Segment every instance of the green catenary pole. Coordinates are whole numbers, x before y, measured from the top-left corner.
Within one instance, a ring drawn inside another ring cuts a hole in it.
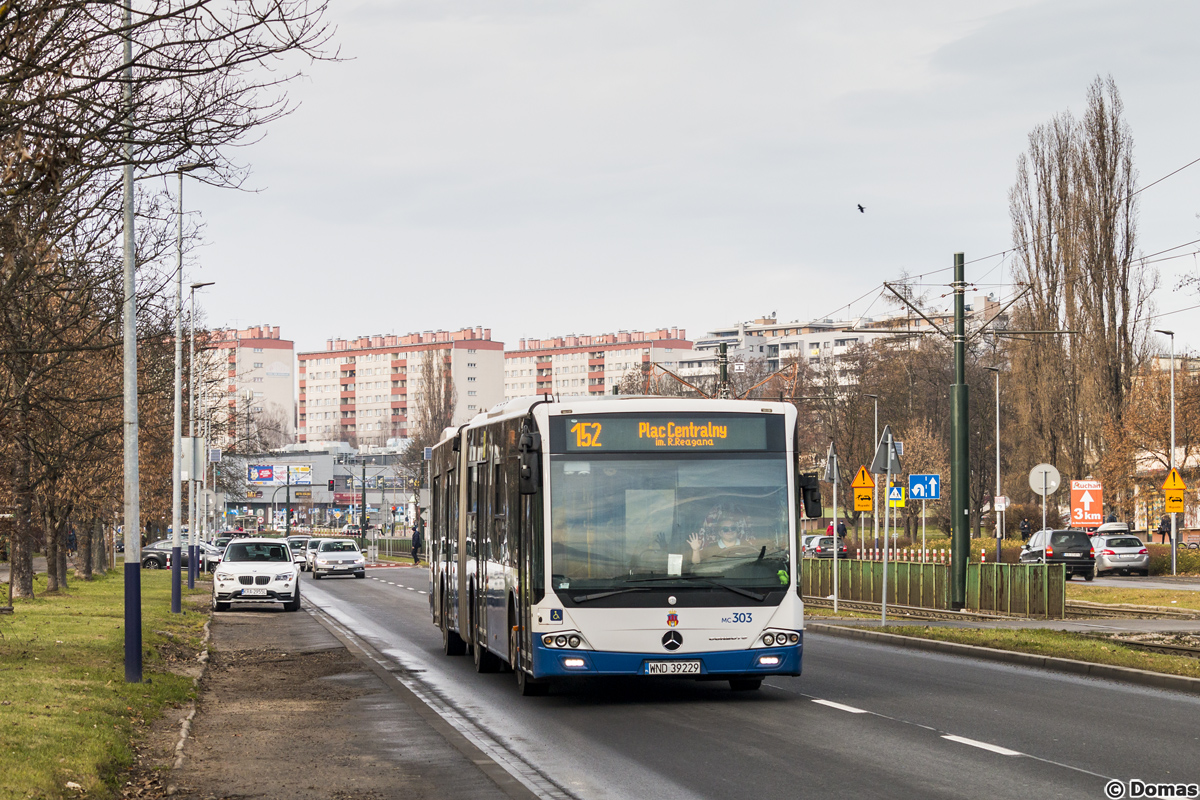
[[[964,253],[955,253],[954,258],[954,384],[951,388],[951,482],[952,536],[950,601],[952,610],[962,610],[966,604],[966,578],[969,553],[969,506],[968,487],[969,477],[968,398],[969,394],[965,371],[965,349],[966,345],[964,296],[965,292]]]

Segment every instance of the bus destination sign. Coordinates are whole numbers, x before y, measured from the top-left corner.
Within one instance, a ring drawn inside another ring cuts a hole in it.
[[[768,416],[755,414],[694,416],[620,414],[558,418],[561,436],[552,436],[564,446],[554,448],[557,452],[576,453],[660,451],[758,451],[783,449],[782,436],[768,437]],[[777,421],[782,434],[782,417]],[[768,442],[775,437],[779,442]]]

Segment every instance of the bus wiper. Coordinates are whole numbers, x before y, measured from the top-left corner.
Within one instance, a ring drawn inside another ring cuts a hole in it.
[[[650,590],[645,587],[628,587],[607,591],[574,597],[572,599],[574,603],[581,603],[630,592],[644,592]]]
[[[629,582],[654,582],[683,580],[703,582],[750,598],[760,602],[766,600],[766,595],[733,585],[727,584],[704,576],[694,575],[645,578],[631,578]]]

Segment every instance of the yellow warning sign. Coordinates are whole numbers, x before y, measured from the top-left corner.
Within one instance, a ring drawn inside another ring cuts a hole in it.
[[[1165,513],[1184,513],[1184,489],[1169,489],[1165,491]]]
[[[1175,490],[1183,491],[1187,488],[1177,469],[1171,469],[1162,487],[1164,490],[1169,492]]]
[[[865,512],[873,510],[873,493],[871,489],[867,488],[856,488],[853,490],[854,496],[854,512]]]
[[[872,489],[876,486],[873,479],[869,474],[864,466],[861,466],[853,481],[851,487],[855,489]]]

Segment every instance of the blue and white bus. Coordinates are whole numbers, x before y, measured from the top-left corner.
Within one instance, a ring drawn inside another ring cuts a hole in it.
[[[800,675],[804,623],[798,576],[797,522],[802,504],[819,516],[819,491],[815,475],[797,475],[796,412],[791,404],[750,401],[607,396],[596,398],[521,398],[507,401],[456,430],[450,428],[432,452],[429,538],[431,611],[448,656],[472,653],[478,672],[512,669],[522,694],[542,694],[554,682],[585,676],[642,675],[727,680],[737,690],[757,689],[766,675]]]

